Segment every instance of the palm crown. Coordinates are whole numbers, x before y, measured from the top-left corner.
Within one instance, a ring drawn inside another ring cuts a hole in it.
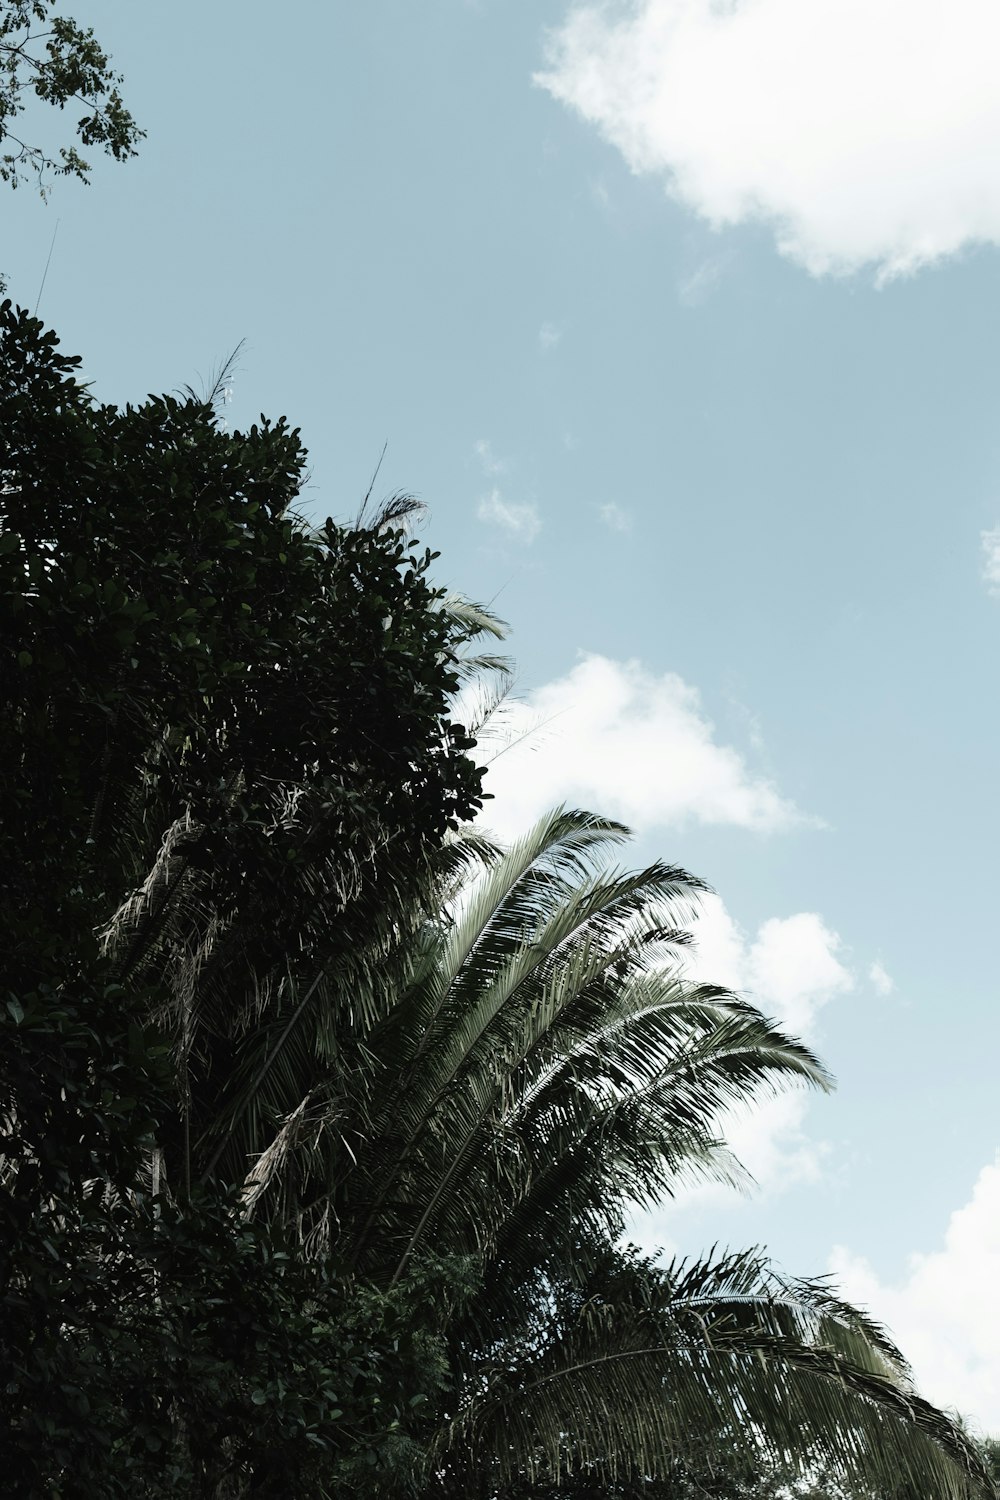
[[[428,1261],[477,1267],[475,1286],[443,1301],[437,1318],[451,1357],[450,1392],[429,1424],[429,1485],[454,1494],[494,1494],[513,1473],[557,1472],[567,1464],[655,1473],[696,1433],[799,1464],[831,1460],[845,1478],[888,1489],[909,1476],[929,1490],[957,1496],[983,1483],[975,1456],[955,1425],[916,1395],[902,1357],[878,1327],[819,1283],[779,1278],[758,1254],[718,1255],[664,1269],[618,1246],[631,1205],[659,1201],[692,1175],[739,1176],[719,1132],[725,1109],[790,1083],[828,1087],[828,1074],[809,1050],[729,991],[690,981],[681,960],[701,881],[664,863],[628,874],[608,869],[607,856],[627,830],[590,814],[558,810],[505,852],[474,832],[446,843],[419,896],[399,905],[345,964],[298,983],[293,968],[258,1001],[221,1021],[217,994],[205,1009],[185,963],[175,971],[189,987],[171,1015],[189,1086],[195,1174],[242,1178],[245,1211],[280,1223],[307,1255],[334,1254],[360,1278],[387,1287]],[[322,924],[324,889],[320,880],[310,922]],[[211,926],[211,903],[202,892],[196,921]],[[190,921],[193,908],[178,902],[177,921]]]

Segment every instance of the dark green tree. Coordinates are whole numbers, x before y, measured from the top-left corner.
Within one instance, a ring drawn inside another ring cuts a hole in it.
[[[371,527],[307,526],[293,513],[305,455],[296,431],[263,422],[244,435],[221,430],[210,403],[166,397],[121,410],[97,404],[43,326],[5,303],[0,310],[0,901],[5,967],[0,1019],[0,1400],[6,1484],[19,1496],[190,1495],[326,1493],[309,1475],[359,1461],[386,1464],[404,1440],[399,1422],[439,1376],[436,1352],[419,1334],[419,1303],[436,1295],[433,1267],[390,1296],[344,1283],[329,1246],[306,1266],[288,1225],[249,1220],[239,1192],[248,1162],[225,1174],[210,1164],[225,1136],[229,1077],[253,1041],[260,1074],[251,1090],[263,1130],[274,1126],[270,1049],[296,1028],[306,995],[333,972],[347,993],[372,931],[408,902],[443,834],[478,808],[481,778],[448,711],[465,629],[427,578],[431,556],[409,546],[392,507]],[[326,1046],[335,1047],[336,1012],[328,1011]],[[186,964],[190,996],[173,983]]]
[[[119,161],[134,155],[142,133],[125,106],[118,87],[121,81],[91,29],[83,27],[71,18],[53,13],[53,0],[0,0],[0,179],[14,186],[33,181],[46,196],[50,177],[71,175],[87,182],[91,166],[78,147],[97,146]],[[74,113],[76,142],[53,149],[26,138],[20,119],[33,101]]]

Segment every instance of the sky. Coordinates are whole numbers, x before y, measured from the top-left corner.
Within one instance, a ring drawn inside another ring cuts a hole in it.
[[[991,0],[541,0],[384,0],[267,6],[256,0],[156,7],[81,0],[74,12],[110,49],[147,140],[132,163],[96,162],[91,187],[57,182],[47,203],[6,191],[0,260],[13,296],[52,324],[102,399],[123,402],[210,379],[242,339],[225,416],[234,428],[287,413],[310,448],[309,514],[352,519],[381,459],[375,493],[414,492],[429,508],[420,536],[440,552],[436,576],[506,618],[518,677],[509,725],[522,740],[489,768],[492,826],[510,834],[560,800],[624,819],[635,832],[628,860],[681,862],[713,886],[699,928],[698,972],[739,989],[815,1046],[839,1080],[832,1096],[785,1095],[728,1128],[757,1185],[750,1195],[700,1187],[632,1226],[638,1242],[681,1252],[761,1243],[793,1274],[826,1274],[890,1325],[929,1397],[1000,1433],[1000,1148],[997,906],[1000,584],[1000,11]]]

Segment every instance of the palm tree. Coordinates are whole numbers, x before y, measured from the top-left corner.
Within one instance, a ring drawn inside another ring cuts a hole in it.
[[[386,1017],[356,1041],[372,1057],[373,1089],[350,1126],[353,1157],[338,1198],[338,1215],[357,1267],[395,1281],[413,1256],[444,1245],[450,1253],[473,1254],[518,1273],[563,1255],[564,1236],[619,1237],[629,1203],[657,1201],[690,1173],[736,1174],[715,1129],[722,1109],[789,1078],[827,1086],[827,1074],[804,1046],[781,1035],[752,1007],[724,990],[690,984],[677,961],[702,883],[682,870],[658,863],[634,874],[604,870],[602,856],[628,834],[614,822],[560,810],[545,818],[507,853],[481,846],[485,866],[442,894],[441,911],[420,927]]]
[[[475,1265],[480,1276],[474,1291],[444,1301],[438,1322],[450,1350],[451,1391],[429,1426],[428,1489],[456,1495],[495,1495],[513,1477],[586,1466],[595,1473],[665,1469],[693,1434],[720,1433],[729,1446],[785,1463],[829,1466],[848,1482],[891,1489],[905,1475],[931,1493],[961,1495],[984,1485],[981,1465],[955,1425],[916,1395],[903,1358],[878,1327],[819,1283],[779,1278],[757,1254],[720,1255],[664,1268],[617,1248],[631,1204],[657,1202],[694,1174],[736,1180],[740,1172],[719,1136],[724,1110],[790,1083],[829,1087],[829,1076],[809,1050],[736,995],[687,979],[681,960],[701,881],[659,862],[634,874],[607,869],[607,852],[627,836],[620,824],[560,809],[505,852],[472,834],[447,845],[418,910],[373,935],[370,952],[356,955],[348,994],[328,975],[251,1044],[252,1064],[236,1060],[220,1125],[204,1133],[202,1171],[257,1158],[243,1185],[247,1211],[293,1225],[305,1254],[335,1247],[359,1278],[388,1288],[427,1261]],[[268,1135],[261,1072],[269,1073],[268,1109],[280,1122]]]

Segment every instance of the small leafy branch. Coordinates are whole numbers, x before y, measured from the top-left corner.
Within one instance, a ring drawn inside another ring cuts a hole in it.
[[[57,156],[19,136],[14,127],[32,95],[63,110],[70,104],[81,109],[75,128],[79,141],[84,147],[99,146],[120,162],[136,154],[136,146],[144,135],[125,106],[117,85],[122,81],[90,28],[83,28],[71,18],[50,14],[52,0],[0,0],[0,179],[14,186],[34,182],[43,197],[48,195],[50,176],[73,176],[89,182],[90,165],[75,144],[60,147]]]

